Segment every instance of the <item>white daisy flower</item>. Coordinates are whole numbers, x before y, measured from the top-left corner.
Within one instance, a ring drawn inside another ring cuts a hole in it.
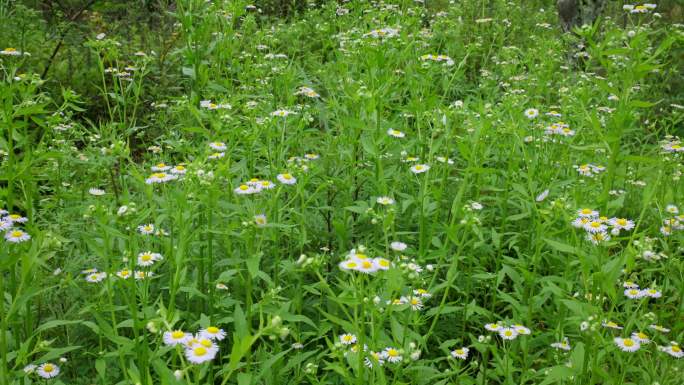
[[[242,184],[233,190],[236,194],[241,195],[247,195],[254,194],[260,192],[260,189],[257,187],[250,186],[246,184]]]
[[[410,297],[405,298],[404,302],[408,304],[412,310],[417,311],[422,309],[423,307],[423,303],[420,297],[412,296],[408,296]]]
[[[614,340],[615,344],[623,351],[628,352],[634,352],[640,349],[641,345],[639,342],[631,338],[627,338],[615,337]]]
[[[18,229],[13,229],[15,230],[10,230],[5,233],[5,240],[11,243],[21,243],[27,241],[31,239],[31,236],[27,233],[23,231]]]
[[[395,200],[389,197],[385,196],[380,196],[382,197],[378,197],[376,200],[377,203],[383,205],[393,205],[395,202]]]
[[[145,181],[146,184],[150,184],[163,183],[179,178],[176,175],[164,173],[165,172],[158,172],[149,176]]]
[[[644,343],[648,343],[651,341],[650,340],[649,336],[642,332],[633,332],[631,336],[631,338],[643,344]]]
[[[387,134],[396,138],[403,138],[405,137],[405,133],[402,132],[391,128],[387,130]]]
[[[572,221],[572,226],[576,228],[581,228],[583,229],[585,225],[589,223],[591,220],[590,218],[584,217],[579,217]]]
[[[173,174],[180,175],[185,175],[187,172],[187,170],[185,166],[183,165],[176,165],[169,171]]]
[[[164,163],[159,163],[154,166],[151,167],[151,170],[157,172],[161,172],[169,170],[172,167],[170,166],[169,166]]]
[[[428,299],[432,297],[432,294],[427,291],[428,290],[422,289],[414,289],[413,291],[414,295],[420,296],[421,298]]]
[[[98,283],[105,279],[107,277],[107,273],[103,272],[97,272],[86,275],[85,280],[90,283]]]
[[[672,343],[671,345],[667,346],[659,346],[658,348],[659,350],[668,354],[678,359],[684,357],[684,352],[680,346],[678,344]]]
[[[390,244],[391,249],[395,251],[399,251],[399,252],[403,251],[407,248],[407,244],[404,243],[399,241],[395,241]]]
[[[547,198],[549,194],[549,189],[546,189],[535,198],[536,203],[537,202],[541,202]]]
[[[296,113],[288,110],[280,109],[279,110],[273,111],[271,114],[271,116],[282,117],[286,117],[290,115],[290,114],[294,114]]]
[[[217,350],[211,349],[199,344],[192,347],[186,348],[185,353],[186,358],[193,364],[200,364],[205,362],[210,361],[216,356]]]
[[[517,337],[519,333],[518,332],[515,328],[506,327],[502,327],[502,328],[498,330],[499,335],[504,339],[507,340],[513,340]]]
[[[227,148],[226,144],[223,142],[210,142],[209,145],[209,147],[217,151],[222,152],[220,151],[225,151]]]
[[[266,215],[262,214],[259,214],[254,216],[254,221],[257,227],[262,227],[266,226],[267,222],[267,218]]]
[[[162,255],[157,253],[153,253],[149,251],[145,252],[143,252],[139,253],[137,261],[138,266],[143,266],[147,267],[152,265],[157,261],[163,260],[163,259]]]
[[[227,334],[224,330],[214,326],[210,326],[204,329],[201,329],[199,333],[202,338],[221,341],[225,338]]]
[[[577,211],[577,215],[580,217],[587,218],[591,218],[598,217],[599,213],[597,213],[599,212],[589,208],[582,208]]]
[[[179,344],[183,345],[187,343],[193,336],[189,333],[184,332],[181,330],[175,330],[171,331],[168,331],[163,334],[163,341],[165,345],[172,346],[179,345]]]
[[[10,214],[3,218],[4,221],[8,221],[12,223],[26,223],[28,220],[28,218],[22,216],[17,214]]]
[[[497,323],[489,323],[484,325],[484,328],[489,331],[496,332],[497,332],[502,329],[502,325],[501,325]]]
[[[602,324],[603,327],[619,330],[620,330],[624,329],[616,323],[612,321],[603,321]]]
[[[608,223],[616,229],[623,230],[628,230],[626,231],[633,229],[635,226],[634,222],[630,220],[623,218],[611,218]]]
[[[415,174],[418,174],[426,172],[430,169],[430,166],[426,164],[418,164],[413,166],[409,169]]]
[[[144,224],[146,225],[142,225],[138,226],[138,231],[142,234],[148,235],[153,234],[154,234],[155,228],[154,224]]]
[[[356,270],[359,266],[359,262],[356,262],[358,261],[352,259],[348,259],[339,263],[339,264],[340,269],[347,271]]]
[[[91,188],[88,190],[89,194],[90,194],[94,196],[101,196],[105,194],[105,191],[101,189],[97,188]]]
[[[519,335],[527,335],[531,334],[531,333],[530,329],[522,325],[518,324],[515,324],[510,327],[514,328]]]
[[[60,369],[57,365],[47,362],[42,364],[36,369],[36,373],[41,377],[47,379],[56,377],[60,373]]]
[[[532,119],[536,118],[539,114],[539,112],[537,109],[533,108],[530,108],[526,110],[525,109],[524,114],[527,118]]]
[[[207,157],[210,159],[220,159],[224,157],[225,155],[225,153],[223,152],[214,152]]]
[[[136,271],[135,270],[134,275],[135,280],[141,280],[152,276],[155,274],[151,271]]]
[[[339,336],[340,343],[344,345],[351,345],[357,342],[357,338],[354,334],[346,333]]]
[[[402,361],[403,357],[401,353],[398,349],[392,347],[388,347],[383,350],[382,355],[384,359],[392,363],[397,363]]]
[[[116,276],[123,279],[128,279],[132,274],[129,270],[125,269],[116,272]]]
[[[391,261],[387,259],[380,257],[378,257],[373,259],[373,263],[375,266],[377,270],[388,270],[391,266]]]
[[[293,185],[298,181],[295,177],[288,173],[282,173],[284,174],[279,174],[275,177],[282,183],[288,185]]]
[[[27,364],[23,369],[24,373],[29,374],[33,373],[36,370],[37,366],[38,365],[32,364]]]
[[[553,342],[550,346],[554,348],[562,350],[567,351],[571,350],[571,347],[567,338],[563,339],[563,341],[554,343]]]
[[[664,333],[669,333],[670,331],[671,330],[660,325],[652,324],[648,326],[650,329],[658,331]]]
[[[624,295],[629,298],[632,299],[638,299],[643,297],[644,295],[641,290],[632,288],[624,290]]]
[[[588,233],[586,238],[588,240],[595,245],[597,245],[603,242],[609,241],[611,238],[609,234],[605,232],[598,232],[596,233]]]
[[[679,213],[678,207],[675,205],[669,204],[668,206],[667,204],[665,211],[671,214],[676,215]]]
[[[358,266],[355,271],[357,271],[368,274],[377,272],[379,269],[377,265],[375,264],[373,260],[369,259],[358,260]]]
[[[601,222],[601,221],[597,220],[593,220],[584,225],[585,232],[586,231],[590,233],[596,233],[605,232],[607,228],[608,227]]]
[[[469,349],[466,347],[461,347],[463,348],[456,349],[450,352],[451,356],[455,358],[463,360],[467,359],[469,353]]]
[[[662,297],[662,292],[659,291],[655,289],[650,288],[646,288],[641,291],[642,295],[642,296],[646,296],[652,298],[658,298]]]
[[[371,368],[376,364],[379,366],[383,366],[385,361],[384,362],[384,357],[383,353],[379,352],[369,351],[369,357],[364,358],[364,365],[367,367]]]

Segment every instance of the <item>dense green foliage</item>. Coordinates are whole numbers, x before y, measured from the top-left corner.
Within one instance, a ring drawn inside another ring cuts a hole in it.
[[[611,3],[597,24],[562,34],[552,1],[513,1],[266,2],[184,0],[175,2],[0,2],[0,205],[0,384],[242,384],[681,384],[684,340],[683,151],[682,41],[681,7],[675,3],[623,8],[621,2]]]

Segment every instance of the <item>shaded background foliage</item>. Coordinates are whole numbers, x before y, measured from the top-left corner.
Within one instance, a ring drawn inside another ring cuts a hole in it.
[[[178,51],[181,46],[175,17],[176,5],[173,0],[146,0],[126,1],[104,0],[26,0],[18,1],[6,0],[0,3],[0,19],[4,21],[0,29],[0,41],[32,54],[25,67],[41,68],[45,82],[43,89],[57,102],[61,102],[61,88],[69,88],[86,100],[91,107],[82,112],[82,118],[95,122],[105,116],[106,107],[98,89],[98,70],[93,52],[84,45],[100,33],[127,42],[129,47],[138,47],[141,52],[156,52],[142,94],[147,97],[146,107],[139,111],[142,125],[150,123],[143,118],[150,110],[150,103],[183,93],[187,78],[183,73],[183,57]],[[254,22],[256,28],[263,24],[281,21],[286,22],[308,10],[332,2],[328,0],[257,0],[243,17],[233,21],[237,24]],[[675,23],[683,21],[684,2],[680,0],[659,1],[659,10],[667,21]],[[671,76],[669,81],[661,83],[672,98],[666,103],[680,103],[684,81],[680,76]],[[473,29],[474,23],[464,23],[462,31],[443,31],[443,39],[462,39],[466,41],[477,31]],[[512,6],[519,6],[534,9],[542,8],[555,9],[554,0],[536,0],[521,2],[508,2]],[[603,12],[603,17],[625,18],[621,8],[624,1],[613,1],[608,3]],[[469,59],[465,71],[471,81],[476,85],[481,63]],[[673,74],[680,73],[684,62],[684,52],[675,49]],[[443,9],[449,0],[427,0],[423,5],[433,11]],[[481,0],[482,15],[472,14],[472,21],[484,15],[486,9],[493,6],[495,0]],[[304,52],[308,49],[318,51],[329,49],[301,42],[299,51]],[[513,29],[519,39],[525,39],[525,30]],[[117,66],[113,61],[109,65]]]

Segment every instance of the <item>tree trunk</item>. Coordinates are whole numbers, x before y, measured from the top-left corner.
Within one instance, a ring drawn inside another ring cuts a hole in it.
[[[589,25],[593,24],[600,14],[605,6],[606,0],[557,0],[557,6],[561,27],[564,32],[570,32],[573,28],[585,25]]]

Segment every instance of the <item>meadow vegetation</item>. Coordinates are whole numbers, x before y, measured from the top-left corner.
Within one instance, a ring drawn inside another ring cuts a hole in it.
[[[480,384],[681,384],[684,366],[684,231],[682,44],[681,4],[609,2],[596,23],[563,33],[552,0],[278,2],[180,0],[176,1],[0,2],[0,385],[409,384],[415,385]]]

